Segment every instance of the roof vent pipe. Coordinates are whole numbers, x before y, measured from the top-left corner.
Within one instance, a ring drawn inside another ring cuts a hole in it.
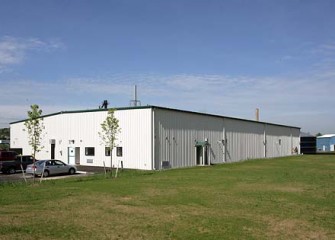
[[[259,121],[259,108],[256,108],[255,115],[255,120],[258,121]]]
[[[134,85],[134,99],[130,101],[130,106],[135,106],[133,107],[140,106],[141,106],[141,102],[137,99],[137,87],[138,86]]]

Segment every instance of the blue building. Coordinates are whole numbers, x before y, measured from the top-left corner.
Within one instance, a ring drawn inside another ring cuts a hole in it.
[[[335,151],[335,134],[328,134],[326,135],[325,135],[317,137],[317,150],[320,151],[328,152],[331,151]]]

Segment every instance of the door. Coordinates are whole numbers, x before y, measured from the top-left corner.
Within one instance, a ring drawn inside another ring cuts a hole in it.
[[[76,165],[80,165],[80,147],[75,147],[75,163]]]
[[[64,163],[58,160],[54,160],[52,164],[53,166],[52,165],[53,170],[53,174],[59,174],[66,173],[68,172],[68,168],[67,166],[63,164]]]
[[[208,157],[209,153],[209,149],[208,145],[197,145],[196,148],[196,165],[201,165],[201,166],[205,165],[209,165],[209,159]]]
[[[51,144],[51,159],[55,159],[55,144]]]
[[[196,165],[203,165],[203,147],[201,146],[196,146]]]
[[[76,156],[76,152],[74,147],[68,147],[68,164],[75,165]]]
[[[57,165],[56,164],[55,160],[48,160],[50,161],[46,161],[45,164],[45,170],[49,171],[50,176],[51,175],[60,173],[59,172],[59,169]]]
[[[204,165],[209,165],[208,158],[208,146],[206,145],[207,146],[203,146],[203,150],[204,154],[203,158],[204,160]]]

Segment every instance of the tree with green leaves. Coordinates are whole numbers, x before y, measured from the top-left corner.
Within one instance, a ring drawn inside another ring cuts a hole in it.
[[[35,157],[37,152],[41,151],[43,147],[41,144],[42,139],[42,135],[44,128],[43,120],[42,115],[42,111],[39,107],[38,105],[34,104],[32,105],[31,106],[31,110],[28,111],[28,118],[25,122],[24,124],[26,127],[28,132],[29,144],[32,148],[32,154],[34,159],[33,162],[34,168],[35,166]],[[35,181],[35,174],[34,176],[34,183]]]
[[[3,128],[1,129],[0,130],[0,140],[9,140],[10,138],[10,129],[8,128]],[[0,150],[4,150],[8,151],[9,149],[9,144],[5,143],[0,143]]]
[[[9,140],[10,138],[10,129],[8,128],[4,128],[0,129],[0,139],[5,140]]]
[[[110,162],[111,168],[110,173],[112,177],[113,160],[112,158],[113,154],[113,150],[116,144],[117,136],[117,135],[121,130],[119,126],[119,120],[114,116],[115,110],[116,109],[109,109],[107,115],[106,119],[101,123],[101,127],[102,131],[98,133],[102,141],[102,144],[109,148],[110,152]]]
[[[10,138],[10,132],[9,128],[0,128],[0,140],[6,140],[8,141]],[[9,150],[9,144],[5,143],[4,142],[7,142],[6,141],[2,142],[0,142],[0,151],[4,150],[7,151]]]

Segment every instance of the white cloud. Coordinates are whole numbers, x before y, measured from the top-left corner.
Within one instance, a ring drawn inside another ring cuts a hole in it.
[[[259,78],[244,76],[239,77],[219,75],[197,75],[187,74],[163,76],[156,74],[116,74],[103,77],[77,78],[72,78],[50,82],[41,82],[29,80],[16,81],[14,86],[10,81],[3,83],[0,92],[0,127],[3,127],[6,122],[20,120],[24,117],[29,106],[34,103],[39,104],[45,114],[66,110],[90,109],[98,107],[102,100],[107,99],[113,107],[128,106],[132,97],[133,85],[138,84],[138,95],[143,105],[155,105],[216,114],[249,119],[254,119],[255,108],[261,108],[261,120],[265,121],[302,127],[307,132],[322,132],[335,131],[331,120],[335,115],[331,113],[334,103],[332,94],[335,90],[333,82],[334,70],[325,71],[323,70],[298,76],[282,77],[269,77]],[[314,121],[321,115],[323,123]],[[9,100],[10,105],[2,105]],[[17,97],[12,98],[13,91]]]
[[[129,92],[129,85],[127,84],[118,83],[114,78],[109,81],[105,79],[101,79],[97,78],[98,79],[90,78],[70,78],[72,79],[67,79],[64,83],[64,88],[68,91],[78,93],[83,93],[104,94],[125,94]]]
[[[10,66],[22,63],[25,59],[28,51],[43,51],[47,52],[51,51],[55,49],[63,48],[63,44],[57,40],[45,41],[35,38],[23,39],[6,36],[0,39],[0,70],[4,71],[3,70]]]
[[[13,64],[16,64],[22,61],[23,57],[23,46],[20,44],[19,44],[14,40],[10,38],[6,37],[0,42],[0,67]]]
[[[328,44],[323,44],[319,45],[315,51],[317,53],[319,53],[325,55],[334,55],[335,53],[335,43],[326,43]]]

